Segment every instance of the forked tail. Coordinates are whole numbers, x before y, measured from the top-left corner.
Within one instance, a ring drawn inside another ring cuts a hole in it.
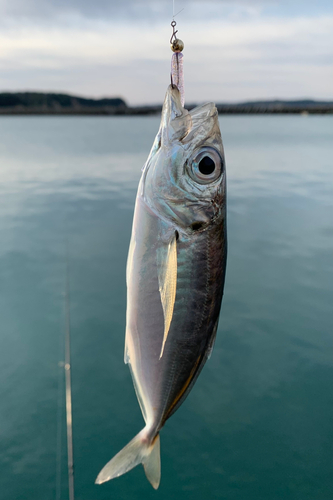
[[[101,484],[107,481],[124,474],[136,466],[142,463],[148,480],[155,489],[159,487],[161,473],[160,456],[160,439],[158,433],[152,440],[148,438],[147,428],[144,428],[141,432],[134,437],[123,449],[108,462],[100,472],[96,480],[96,484]]]

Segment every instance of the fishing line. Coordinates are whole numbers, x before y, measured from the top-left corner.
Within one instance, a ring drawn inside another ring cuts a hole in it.
[[[179,12],[178,11],[175,15],[175,0],[173,0],[173,14],[172,18],[174,22],[174,18],[180,14],[184,9],[183,7]]]
[[[63,419],[63,409],[64,387],[64,374],[63,370],[64,366],[64,361],[59,361],[58,366],[58,384],[57,395],[58,393],[57,402],[57,420],[56,443],[56,481],[55,496],[55,500],[60,500],[61,498],[62,467],[62,439],[63,425],[62,427]],[[64,337],[63,332],[60,336],[59,349],[59,360],[62,360],[64,352]]]

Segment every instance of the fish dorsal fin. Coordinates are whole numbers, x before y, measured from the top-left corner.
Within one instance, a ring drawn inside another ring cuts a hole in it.
[[[207,349],[206,354],[206,358],[209,359],[210,359],[215,343],[217,331],[218,325],[218,318],[213,329],[213,330]]]
[[[158,271],[159,289],[161,300],[164,316],[164,332],[162,345],[160,355],[160,359],[163,354],[173,315],[176,294],[177,278],[177,243],[176,232],[166,248],[161,248],[158,257]]]

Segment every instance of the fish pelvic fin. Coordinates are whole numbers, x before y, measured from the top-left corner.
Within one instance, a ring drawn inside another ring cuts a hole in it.
[[[159,275],[159,288],[164,317],[164,333],[160,355],[160,359],[163,354],[173,315],[176,294],[177,280],[177,239],[175,234],[169,244],[165,261],[161,265],[161,271]]]
[[[134,437],[123,449],[108,462],[100,472],[95,482],[97,484],[101,484],[124,474],[132,469],[141,463],[143,464],[146,476],[155,490],[159,487],[161,474],[160,455],[160,444],[159,433],[152,439],[148,438],[148,433],[145,427],[141,432]]]

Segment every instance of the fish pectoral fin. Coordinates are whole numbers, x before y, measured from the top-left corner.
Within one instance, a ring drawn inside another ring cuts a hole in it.
[[[164,316],[164,333],[160,355],[160,359],[163,354],[173,315],[176,294],[177,280],[177,238],[175,233],[172,238],[167,247],[161,247],[158,251],[157,259],[158,271],[159,289],[161,300]]]

